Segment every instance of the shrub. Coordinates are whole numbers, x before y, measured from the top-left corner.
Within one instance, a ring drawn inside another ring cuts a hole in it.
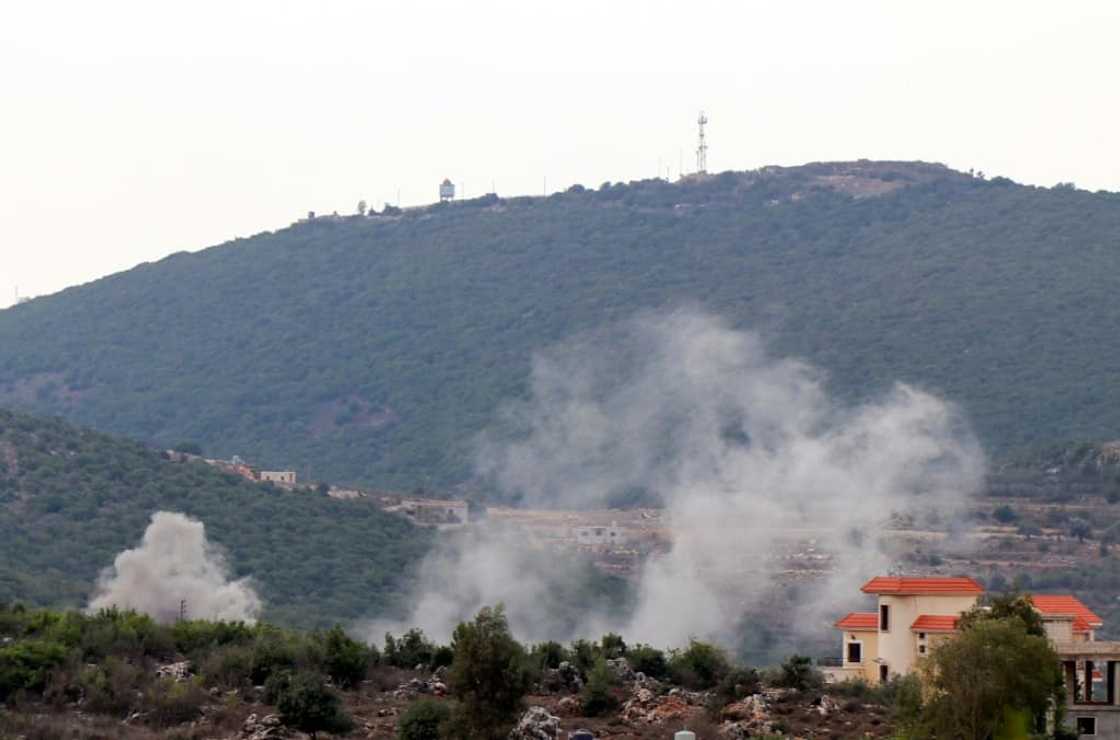
[[[251,647],[243,645],[226,645],[210,652],[203,661],[200,667],[200,672],[208,684],[230,688],[240,688],[251,684],[253,674],[254,658],[254,652]]]
[[[306,671],[282,671],[273,675],[266,686],[266,701],[274,703],[284,724],[308,733],[315,737],[318,732],[323,731],[334,734],[346,733],[353,728],[353,721],[343,710],[338,695],[327,686],[322,675]]]
[[[443,728],[450,720],[452,712],[447,703],[430,699],[421,699],[411,703],[402,715],[398,725],[398,740],[439,740]]]
[[[593,667],[600,653],[599,646],[582,639],[572,642],[570,649],[571,660],[582,676],[586,676]]]
[[[163,728],[193,720],[200,716],[202,706],[209,700],[209,696],[195,680],[178,681],[168,678],[158,678],[144,693],[143,706],[148,715],[147,720],[152,725]]]
[[[530,652],[531,661],[538,667],[542,669],[555,669],[563,662],[569,660],[569,655],[567,650],[559,643],[552,641],[548,641],[534,646]]]
[[[627,648],[626,644],[620,635],[613,633],[608,633],[601,638],[600,645],[602,656],[608,659],[616,659],[622,657],[626,654]]]
[[[719,708],[723,707],[759,692],[761,688],[761,681],[758,673],[754,668],[739,667],[730,670],[719,682],[713,694],[713,703]]]
[[[823,684],[823,677],[819,670],[815,669],[809,657],[794,654],[782,664],[778,675],[775,681],[775,686],[801,691],[805,691],[820,688]]]
[[[297,666],[297,656],[295,646],[279,630],[260,635],[254,644],[252,656],[252,665],[250,677],[255,685],[265,684],[271,676],[281,671],[293,669]]]
[[[4,701],[13,693],[19,690],[42,691],[46,684],[52,669],[62,663],[66,659],[67,651],[63,644],[42,640],[23,640],[0,649],[0,701]]]
[[[618,703],[612,692],[615,682],[614,676],[607,664],[605,658],[600,657],[588,675],[588,679],[582,691],[581,700],[584,715],[590,717],[598,716],[614,709]]]
[[[78,677],[78,684],[84,697],[83,710],[96,713],[125,716],[134,708],[136,698],[143,674],[142,669],[116,657],[109,657],[100,664],[84,667]]]
[[[659,680],[667,678],[669,673],[668,664],[664,652],[648,645],[639,644],[629,649],[626,656],[628,662],[633,670]]]
[[[176,650],[184,654],[191,655],[217,647],[233,644],[250,644],[259,632],[258,628],[239,622],[192,620],[183,620],[171,626],[171,634]]]
[[[705,690],[716,686],[729,671],[730,665],[725,653],[717,646],[696,640],[691,640],[687,649],[672,651],[669,663],[669,675],[675,683],[696,690]]]
[[[428,666],[432,665],[436,650],[436,645],[426,638],[422,630],[414,628],[410,630],[398,639],[389,634],[385,635],[385,645],[382,654],[382,661],[388,665],[401,668],[412,669],[419,665]]]
[[[365,645],[348,637],[342,629],[336,625],[323,636],[324,667],[327,673],[338,687],[348,688],[357,684],[365,678],[370,664],[370,651]]]
[[[527,657],[522,647],[511,635],[503,609],[500,605],[495,608],[483,608],[472,622],[458,624],[453,635],[452,644],[454,659],[449,671],[450,691],[460,700],[453,729],[457,735],[474,740],[504,737],[520,709],[523,696],[527,693],[530,682]]]

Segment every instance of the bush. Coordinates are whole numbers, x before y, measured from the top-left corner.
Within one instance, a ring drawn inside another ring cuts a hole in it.
[[[532,663],[537,667],[541,669],[555,669],[563,662],[570,660],[569,652],[559,643],[552,641],[548,641],[534,646],[530,652],[530,658]]]
[[[800,691],[805,691],[820,688],[823,684],[823,675],[812,666],[812,662],[809,657],[794,654],[782,664],[778,675],[775,681],[777,687],[793,689]]]
[[[589,674],[581,696],[582,709],[585,716],[592,717],[604,714],[614,709],[618,703],[612,692],[615,684],[615,678],[607,664],[605,658],[599,657]]]
[[[283,634],[277,630],[260,635],[254,644],[252,656],[252,665],[250,677],[255,685],[265,684],[272,675],[284,671],[294,669],[297,665],[297,653],[295,645]]]
[[[461,623],[455,629],[452,641],[454,659],[449,671],[450,690],[460,702],[453,727],[456,735],[473,740],[488,738],[503,738],[516,718],[530,683],[527,657],[522,647],[511,635],[503,609],[500,605],[495,608],[483,608],[473,622]]]
[[[343,688],[348,688],[357,684],[366,677],[370,663],[370,652],[366,645],[348,637],[342,629],[336,625],[323,636],[324,668],[335,684]]]
[[[342,708],[339,696],[326,685],[324,677],[318,674],[306,671],[282,671],[271,676],[266,686],[266,701],[274,703],[284,724],[308,733],[313,737],[320,731],[336,734],[346,733],[353,728],[353,722]]]
[[[447,703],[430,699],[421,699],[410,704],[402,715],[398,725],[398,740],[439,740],[443,728],[450,720],[452,714],[451,709]]]
[[[193,680],[179,682],[168,678],[158,678],[144,693],[143,708],[147,715],[147,721],[152,725],[163,728],[191,721],[201,716],[201,708],[209,699],[208,694]]]
[[[241,688],[252,684],[254,657],[254,652],[251,647],[243,645],[227,645],[211,651],[201,663],[200,672],[208,684],[229,688]]]
[[[63,644],[42,640],[24,640],[0,649],[0,702],[5,701],[10,695],[19,690],[42,691],[45,687],[51,670],[62,663],[66,659],[67,651]]]
[[[752,668],[741,667],[732,669],[721,679],[715,690],[712,701],[720,708],[757,693],[761,690],[761,682],[758,672]]]
[[[99,665],[85,666],[78,677],[78,685],[84,698],[82,705],[83,710],[95,713],[125,716],[134,708],[138,691],[143,675],[141,669],[115,657],[109,657]]]
[[[621,636],[614,633],[608,633],[602,637],[600,642],[601,654],[608,659],[615,659],[623,657],[626,654],[627,648],[626,644]]]
[[[582,639],[572,642],[570,650],[571,660],[573,664],[579,671],[582,676],[587,676],[594,666],[600,654],[599,646]]]
[[[627,660],[633,670],[662,681],[667,678],[669,674],[668,664],[664,652],[648,645],[639,644],[629,649],[626,655]]]
[[[669,663],[669,671],[671,679],[678,684],[694,690],[706,690],[716,686],[730,670],[730,664],[724,652],[717,646],[696,640],[691,640],[687,649],[672,651]]]
[[[397,640],[390,634],[386,634],[384,649],[382,653],[382,661],[388,665],[411,670],[419,665],[428,666],[432,665],[437,649],[434,643],[427,639],[422,630],[414,628],[410,630]]]

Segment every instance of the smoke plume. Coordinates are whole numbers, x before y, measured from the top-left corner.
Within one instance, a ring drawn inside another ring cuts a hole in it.
[[[671,647],[694,637],[730,641],[745,611],[783,585],[774,574],[791,539],[810,539],[832,556],[831,573],[802,589],[798,619],[818,631],[866,577],[885,572],[892,564],[878,537],[891,517],[917,522],[949,518],[982,483],[984,456],[968,426],[952,405],[914,387],[899,383],[869,403],[852,407],[830,399],[822,372],[801,361],[773,356],[756,333],[734,329],[711,314],[685,309],[667,314],[648,314],[572,340],[534,358],[529,398],[506,406],[481,445],[479,472],[506,494],[534,507],[596,508],[639,492],[662,501],[674,541],[670,552],[645,561],[638,580],[636,605],[626,613],[604,613],[589,603],[575,633],[593,636],[610,627],[630,639]],[[438,637],[482,605],[505,601],[514,629],[525,639],[561,639],[572,636],[546,632],[553,623],[545,598],[567,574],[564,558],[526,559],[526,548],[508,536],[488,537],[484,531],[436,554],[426,566],[412,619]]]
[[[153,515],[138,547],[117,554],[113,565],[102,573],[95,593],[89,603],[90,611],[115,606],[144,612],[161,622],[173,622],[180,614],[180,604],[185,601],[189,618],[254,621],[261,610],[261,601],[247,578],[231,581],[224,557],[207,540],[203,523],[179,513],[159,511]]]

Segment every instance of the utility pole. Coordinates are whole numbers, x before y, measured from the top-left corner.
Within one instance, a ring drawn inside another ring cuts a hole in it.
[[[704,128],[709,121],[702,110],[698,118],[698,125],[699,131],[697,153],[697,173],[703,175],[707,170],[706,165],[707,147]]]
[[[179,614],[178,621],[182,622],[186,620],[187,616],[187,603],[185,599],[181,599],[179,607]]]

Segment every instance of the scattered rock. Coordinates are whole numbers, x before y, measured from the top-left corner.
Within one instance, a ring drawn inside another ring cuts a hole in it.
[[[157,668],[156,675],[163,678],[170,678],[178,682],[188,679],[191,673],[191,665],[190,661],[182,661],[163,665]]]
[[[628,683],[634,681],[636,675],[628,662],[625,658],[609,659],[606,662],[609,669],[616,679],[621,682]]]
[[[575,696],[567,696],[560,699],[557,706],[557,712],[563,716],[579,716],[582,711],[581,703]]]
[[[509,736],[509,740],[556,740],[560,727],[560,718],[551,714],[542,707],[532,705],[522,716]]]
[[[560,663],[556,669],[548,669],[544,672],[540,683],[542,693],[578,693],[582,691],[583,685],[578,669],[569,662],[565,661]]]
[[[302,733],[296,734],[284,727],[279,717],[273,714],[258,718],[257,714],[253,713],[248,716],[243,724],[240,737],[243,740],[268,740],[286,738],[302,737]]]

